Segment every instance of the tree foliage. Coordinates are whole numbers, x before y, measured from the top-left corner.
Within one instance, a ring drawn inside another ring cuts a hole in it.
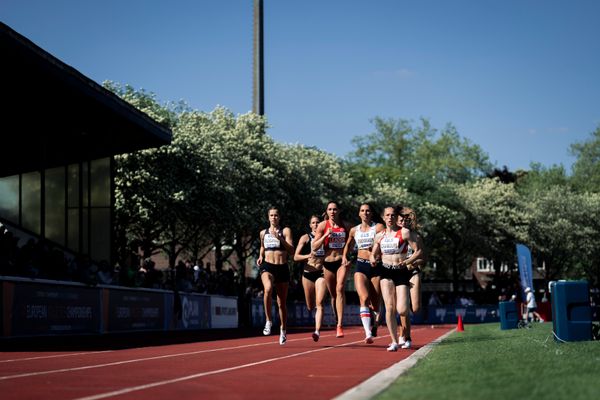
[[[284,224],[292,228],[295,240],[307,229],[309,216],[323,213],[326,201],[333,199],[341,204],[347,220],[357,222],[358,205],[368,201],[381,210],[385,205],[405,204],[417,209],[430,262],[425,269],[429,276],[458,281],[475,257],[485,257],[499,263],[514,264],[515,243],[525,243],[532,248],[537,266],[545,265],[547,279],[586,277],[597,284],[600,279],[600,222],[599,168],[600,128],[595,131],[589,141],[573,145],[571,150],[577,158],[571,177],[560,164],[548,168],[533,163],[529,171],[512,172],[493,168],[482,148],[462,137],[451,124],[438,131],[424,118],[417,125],[405,120],[374,118],[374,133],[353,139],[355,149],[345,161],[315,148],[277,143],[267,134],[268,126],[266,118],[250,113],[237,116],[221,106],[210,112],[192,110],[184,104],[160,104],[154,94],[107,82],[108,88],[173,131],[172,144],[116,157],[116,218],[118,245],[124,258],[132,244],[141,246],[147,256],[160,251],[168,256],[172,266],[181,255],[197,258],[214,248],[220,265],[235,256],[235,265],[244,265],[256,250],[257,233],[268,224],[267,210],[271,205],[280,208]]]

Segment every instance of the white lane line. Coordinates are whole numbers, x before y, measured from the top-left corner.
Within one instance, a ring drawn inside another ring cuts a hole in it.
[[[44,356],[33,357],[14,359],[0,360],[0,363],[16,362],[25,361],[56,358],[65,357],[84,355],[93,354],[112,352],[114,350],[105,350],[107,351],[84,352],[77,353],[61,354],[52,355]]]
[[[417,350],[407,358],[402,360],[388,368],[380,372],[358,385],[337,396],[332,400],[366,400],[371,399],[389,387],[396,379],[410,368],[415,365],[417,361],[426,356],[436,345],[440,343],[448,336],[456,330],[452,330],[441,336]]]
[[[257,362],[245,364],[233,367],[199,373],[173,379],[161,381],[143,385],[135,386],[118,390],[80,398],[74,400],[95,400],[107,398],[138,391],[179,382],[217,374],[255,366],[291,358],[318,352],[364,342],[361,340],[328,347],[324,347],[307,351],[269,359]]]
[[[234,350],[259,346],[279,344],[272,342],[265,342],[263,343],[259,343],[230,347],[226,347],[214,349],[208,349],[190,352],[179,353],[135,359],[121,361],[101,364],[89,365],[79,367],[67,368],[52,370],[31,372],[13,375],[0,376],[0,381],[5,380],[34,376],[44,375],[58,373],[85,370],[90,369],[107,367],[146,361],[192,355],[222,351]],[[307,340],[312,338],[289,339],[288,342]]]

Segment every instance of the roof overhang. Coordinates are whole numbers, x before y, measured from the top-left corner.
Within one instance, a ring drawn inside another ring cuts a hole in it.
[[[0,52],[2,59],[0,66],[0,78],[2,82],[1,130],[0,177],[116,155],[168,144],[171,140],[171,129],[161,125],[114,94],[56,58],[4,24],[0,22]]]

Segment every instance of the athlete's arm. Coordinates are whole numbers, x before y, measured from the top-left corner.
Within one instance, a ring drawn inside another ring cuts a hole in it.
[[[309,235],[305,234],[300,238],[295,250],[294,259],[295,262],[304,262],[308,260],[312,255],[312,249],[309,254],[303,255],[302,256],[301,252],[304,246],[309,239]]]
[[[316,251],[322,246],[325,239],[325,238],[329,236],[331,232],[331,228],[327,232],[323,232],[325,231],[326,221],[323,221],[319,223],[317,230],[315,234],[315,238],[312,242],[312,251]]]
[[[347,256],[350,248],[354,245],[355,240],[354,237],[355,231],[355,227],[354,227],[350,229],[349,233],[349,237],[346,241],[346,243],[343,251],[342,260],[342,265],[346,265],[349,263],[348,260]]]
[[[264,259],[265,250],[264,245],[264,238],[265,230],[264,230],[260,232],[259,237],[260,241],[260,245],[259,256],[257,260],[257,264],[259,267],[262,263]]]
[[[292,255],[294,252],[292,233],[291,228],[287,227],[282,230],[280,241],[283,245],[289,255]]]

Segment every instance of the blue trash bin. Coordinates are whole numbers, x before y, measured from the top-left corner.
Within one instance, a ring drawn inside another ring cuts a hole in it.
[[[553,328],[556,340],[561,341],[583,341],[592,339],[592,331],[591,310],[588,285],[587,281],[559,281],[550,283],[552,316],[553,320]]]
[[[518,328],[519,314],[516,302],[512,301],[505,301],[499,303],[500,320],[500,324],[501,330],[514,329]]]

